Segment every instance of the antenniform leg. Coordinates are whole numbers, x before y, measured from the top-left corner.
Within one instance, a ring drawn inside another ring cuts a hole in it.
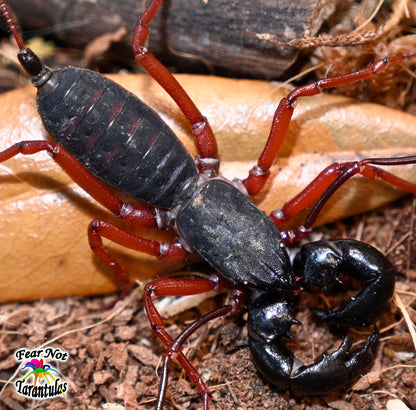
[[[180,334],[173,341],[170,345],[166,354],[163,365],[160,386],[156,408],[162,408],[167,389],[169,372],[169,365],[170,361],[178,357],[181,352],[182,346],[195,331],[205,324],[212,320],[226,315],[230,313],[233,314],[237,314],[240,310],[243,304],[244,293],[241,289],[235,288],[231,291],[231,296],[228,304],[219,307],[205,314],[193,322]],[[204,393],[204,410],[209,410],[209,405],[208,398]]]
[[[250,344],[254,360],[259,370],[267,380],[282,390],[290,389],[295,392],[308,395],[317,394],[326,394],[344,387],[352,383],[371,366],[375,355],[378,337],[377,329],[367,339],[363,346],[352,349],[350,337],[345,338],[338,350],[330,354],[324,354],[320,360],[308,366],[299,363],[280,338],[288,335],[291,326],[296,323],[293,312],[287,302],[282,302],[282,296],[270,292],[259,297],[250,307],[248,320]],[[304,245],[294,260],[294,274],[303,277],[305,284],[318,287],[325,290],[332,283],[340,281],[339,273],[350,276],[364,283],[364,288],[355,296],[346,301],[344,305],[325,310],[312,311],[321,319],[350,326],[367,326],[375,323],[387,307],[394,290],[394,276],[392,266],[381,253],[369,245],[353,240],[338,240],[331,243],[319,242]]]

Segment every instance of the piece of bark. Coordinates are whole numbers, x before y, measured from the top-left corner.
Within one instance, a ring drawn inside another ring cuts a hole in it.
[[[94,217],[109,219],[130,229],[108,213],[93,201],[66,176],[46,153],[30,156],[19,156],[0,165],[0,302],[84,294],[97,294],[115,291],[117,287],[108,268],[102,265],[89,249],[86,232],[88,224]],[[416,117],[373,104],[363,103],[337,96],[324,95],[300,100],[277,162],[271,169],[272,175],[264,190],[253,199],[267,214],[295,195],[315,176],[330,163],[366,157],[416,154]],[[235,177],[245,178],[250,168],[255,164],[267,138],[273,114],[278,102],[288,91],[279,84],[250,80],[236,80],[213,77],[181,75],[178,79],[210,121],[218,139],[222,174],[231,179]],[[46,138],[46,134],[36,111],[34,87],[29,87],[0,95],[0,116],[1,150],[22,140]],[[404,194],[379,182],[356,177],[340,190],[323,210],[317,223],[323,223],[372,209]],[[159,86],[146,75],[125,75],[113,77],[125,87],[136,93],[147,103],[156,109],[192,153],[196,154],[189,125],[175,104]],[[162,262],[152,257],[118,247],[104,240],[106,246],[117,251],[116,256],[128,270],[132,277],[142,280],[183,268],[183,263]],[[137,234],[157,240],[171,240],[174,234],[142,229]],[[393,171],[405,179],[416,182],[415,168],[406,167]]]
[[[320,0],[305,0],[301,2],[282,0],[277,2],[244,0],[233,2],[226,0],[173,0],[164,2],[152,22],[149,43],[152,50],[170,64],[185,70],[196,70],[195,66],[209,69],[213,68],[217,74],[225,72],[253,77],[278,78],[292,65],[299,51],[294,48],[277,46],[266,40],[259,39],[255,34],[266,33],[283,41],[315,35],[325,20],[334,10],[333,4]],[[52,34],[68,47],[83,47],[98,37],[118,30],[124,27],[129,34],[126,38],[127,48],[131,49],[130,40],[135,22],[143,10],[144,1],[134,0],[115,1],[111,0],[86,1],[54,0],[10,0],[8,3],[25,29],[31,30],[38,29],[39,33]]]

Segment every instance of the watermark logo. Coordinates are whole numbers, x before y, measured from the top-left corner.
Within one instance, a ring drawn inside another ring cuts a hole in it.
[[[69,359],[69,354],[58,348],[49,347],[44,349],[18,349],[15,353],[16,360],[24,364],[21,370],[26,372],[23,378],[15,381],[15,387],[18,394],[28,398],[41,400],[50,399],[61,397],[65,398],[68,390],[68,382],[64,381],[58,370],[52,367],[49,363],[56,361],[63,362]]]

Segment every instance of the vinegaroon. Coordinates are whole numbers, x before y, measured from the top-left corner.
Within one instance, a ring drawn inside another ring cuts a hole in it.
[[[105,220],[95,218],[88,227],[88,239],[93,252],[109,267],[121,284],[123,296],[132,289],[128,274],[102,246],[102,237],[132,249],[169,260],[183,260],[191,251],[199,254],[217,271],[209,277],[159,278],[145,286],[144,304],[151,326],[167,349],[156,408],[162,408],[167,387],[169,362],[174,359],[178,361],[201,392],[205,409],[209,409],[209,390],[205,382],[181,350],[183,344],[196,329],[213,319],[229,314],[238,314],[246,304],[248,311],[249,344],[257,367],[268,381],[283,390],[289,389],[300,394],[324,394],[351,384],[371,366],[378,340],[376,323],[386,308],[393,294],[395,281],[392,266],[381,253],[369,245],[353,240],[341,239],[330,242],[314,242],[302,246],[292,262],[286,247],[309,234],[318,214],[330,196],[356,173],[368,178],[378,178],[416,195],[416,185],[407,182],[378,167],[416,163],[416,157],[372,158],[329,165],[298,195],[267,217],[249,198],[261,191],[269,176],[269,172],[282,144],[298,98],[319,94],[324,89],[370,78],[387,66],[416,56],[416,52],[384,59],[356,72],[317,81],[295,88],[278,105],[267,142],[256,166],[251,169],[246,179],[229,181],[219,176],[216,140],[208,122],[173,76],[145,46],[149,32],[149,24],[163,0],[152,0],[135,25],[133,43],[135,58],[175,101],[189,122],[200,155],[194,160],[171,131],[153,110],[117,84],[92,71],[70,67],[52,71],[44,66],[35,53],[26,47],[4,1],[0,0],[1,9],[19,49],[18,58],[37,90],[38,110],[44,125],[53,140],[22,141],[0,152],[0,163],[20,154],[29,155],[45,150],[76,183],[107,209],[134,226],[175,230],[179,236],[175,242],[161,243],[136,236]],[[339,349],[308,366],[298,362],[282,340],[296,321],[290,295],[293,288],[318,287],[325,291],[333,282],[339,282],[341,273],[361,281],[364,287],[342,305],[324,310],[313,310],[318,318],[332,323],[360,327],[374,325],[374,330],[361,347],[351,348],[351,339],[346,335]],[[174,340],[166,331],[164,323],[153,302],[157,296],[190,295],[230,289],[230,301],[196,320]],[[294,230],[282,231],[278,228],[309,205],[313,206],[302,226]],[[147,202],[152,208],[136,206],[122,200],[101,181],[134,198]]]

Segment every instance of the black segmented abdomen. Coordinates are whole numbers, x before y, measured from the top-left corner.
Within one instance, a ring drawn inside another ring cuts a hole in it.
[[[121,191],[156,206],[170,208],[175,205],[173,199],[177,190],[190,178],[198,174],[193,159],[175,135],[156,113],[135,96],[114,82],[89,70],[74,68],[55,70],[50,80],[38,90],[37,100],[39,112],[46,128],[53,138],[70,152],[91,172],[97,177]]]

